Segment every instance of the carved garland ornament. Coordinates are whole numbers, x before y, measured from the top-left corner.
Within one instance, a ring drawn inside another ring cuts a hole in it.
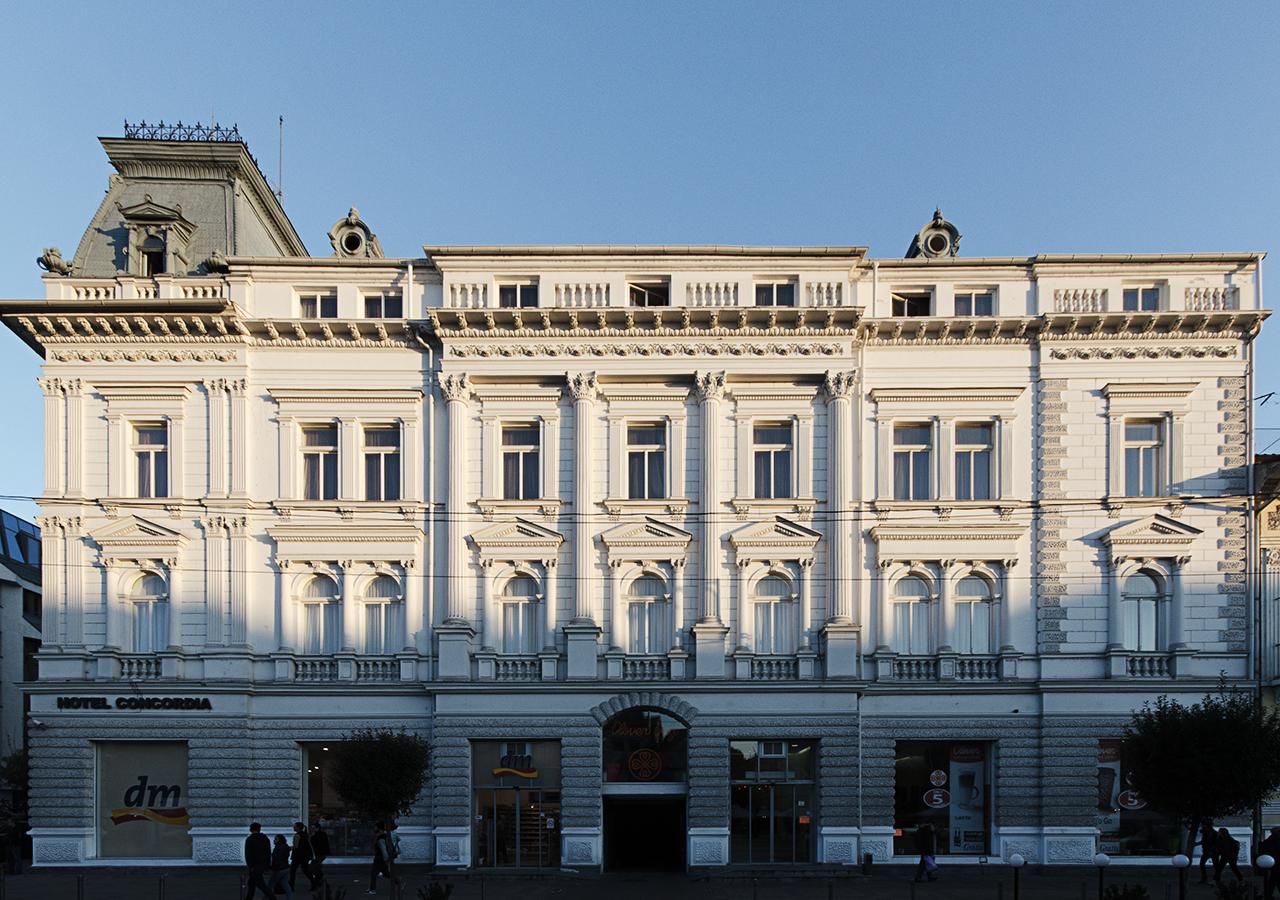
[[[149,350],[63,350],[53,351],[50,355],[54,361],[67,362],[229,362],[236,360],[236,351],[184,350]]]
[[[1203,358],[1209,357],[1222,359],[1236,358],[1237,354],[1235,347],[1209,346],[1195,347],[1143,347],[1051,349],[1050,354],[1052,358],[1061,360],[1072,359],[1088,360],[1095,359],[1109,360],[1116,359],[1146,359],[1169,358],[1177,359],[1186,357]]]
[[[732,343],[726,342],[706,343],[701,342],[686,344],[664,343],[643,343],[627,344],[615,343],[593,344],[513,344],[505,345],[467,344],[448,346],[450,354],[457,357],[534,357],[669,356],[737,356],[838,355],[844,350],[844,345],[833,343],[810,344],[806,343]]]

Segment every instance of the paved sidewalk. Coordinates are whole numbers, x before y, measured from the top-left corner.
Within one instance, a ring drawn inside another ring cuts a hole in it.
[[[1013,900],[1012,873],[1007,867],[944,867],[937,882],[914,885],[909,867],[878,866],[869,878],[853,874],[832,880],[824,876],[779,878],[716,876],[708,878],[672,874],[624,873],[597,877],[589,876],[444,874],[417,867],[404,867],[404,900],[418,900],[417,889],[434,880],[455,884],[451,900],[634,900],[818,900],[997,900]],[[241,873],[232,869],[109,869],[40,869],[5,878],[3,900],[78,900],[78,876],[83,876],[83,900],[153,900],[160,897],[160,874],[165,873],[164,900],[237,900]],[[1097,900],[1095,870],[1083,868],[1027,868],[1022,871],[1020,897],[1026,900]],[[1114,867],[1106,872],[1107,884],[1143,884],[1153,900],[1177,899],[1177,886],[1169,868]],[[367,873],[363,867],[330,866],[328,875],[333,887],[345,887],[347,900],[365,896]],[[1188,900],[1214,900],[1212,886],[1199,886],[1194,869],[1190,876]],[[391,898],[390,886],[380,879],[378,897]],[[312,900],[312,893],[304,888],[296,893],[297,900]],[[1254,881],[1261,895],[1261,878]]]

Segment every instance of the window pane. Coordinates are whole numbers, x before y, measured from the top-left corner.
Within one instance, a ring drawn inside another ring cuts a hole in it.
[[[398,447],[400,443],[400,437],[399,430],[394,428],[370,428],[365,430],[365,446],[370,447]]]
[[[1123,311],[1137,311],[1138,307],[1138,295],[1139,293],[1137,289],[1124,289],[1123,294]]]
[[[304,499],[312,500],[320,499],[320,456],[316,454],[305,454],[303,460]]]
[[[1138,649],[1138,601],[1126,600],[1122,602],[1122,644],[1127,649],[1134,650]]]
[[[383,629],[383,605],[375,603],[364,604],[365,612],[365,633],[364,646],[366,654],[380,654],[385,652],[382,645]]]
[[[303,605],[303,645],[302,650],[304,654],[313,655],[321,652],[323,604],[308,603]]]
[[[783,445],[789,446],[791,442],[791,427],[787,425],[771,425],[767,426],[756,426],[754,430],[754,441],[758,444]]]
[[[1156,442],[1159,438],[1159,427],[1156,423],[1146,422],[1127,422],[1125,426],[1125,440],[1132,442]]]
[[[628,652],[635,654],[640,654],[648,652],[648,643],[647,626],[648,622],[647,608],[650,604],[646,602],[633,602],[628,605]]]
[[[502,444],[507,447],[539,447],[539,428],[507,428],[503,429]]]
[[[327,453],[323,455],[324,467],[324,476],[323,495],[322,499],[335,499],[337,494],[337,453]]]
[[[1154,598],[1160,595],[1159,587],[1153,578],[1144,572],[1139,572],[1131,575],[1124,581],[1123,594],[1128,597]]]
[[[1159,309],[1159,288],[1145,288],[1142,292],[1142,310],[1147,311],[1154,311]]]
[[[990,628],[991,604],[984,602],[970,603],[972,622],[972,644],[970,652],[977,654],[986,654],[991,652]]]
[[[665,453],[661,451],[652,451],[647,454],[648,460],[648,497],[653,499],[666,497],[665,482]]]
[[[956,445],[971,446],[991,446],[991,437],[992,427],[986,424],[956,426]]]
[[[973,479],[973,486],[971,499],[978,500],[991,499],[993,495],[991,485],[991,456],[990,451],[985,450],[972,453]]]
[[[305,297],[300,299],[300,313],[302,318],[317,318],[317,302],[315,297]]]
[[[991,590],[986,581],[979,577],[970,575],[961,579],[956,586],[956,597],[991,599]]]
[[[917,598],[927,598],[929,594],[928,586],[923,579],[915,576],[906,576],[896,583],[894,592],[896,597]]]
[[[770,476],[771,476],[771,465],[770,454],[766,451],[756,451],[755,456],[755,497],[760,498],[768,498],[772,496]]]
[[[152,445],[165,446],[167,439],[167,426],[148,426],[146,427],[138,427],[135,432],[136,436],[136,443],[144,445]]]
[[[931,652],[928,636],[929,632],[928,625],[929,604],[922,602],[912,603],[911,646],[911,652],[915,654],[923,654]]]
[[[755,652],[767,654],[772,653],[772,626],[771,614],[773,603],[756,603],[754,611],[755,624],[754,644]]]
[[[499,307],[512,308],[517,306],[517,290],[515,285],[503,285],[499,287]]]
[[[757,306],[765,306],[773,304],[773,285],[767,284],[760,284],[755,286],[755,301]]]
[[[894,456],[894,499],[903,500],[910,499],[910,460],[911,454],[907,452],[896,452]]]
[[[337,318],[337,300],[336,296],[329,295],[320,297],[320,314],[321,318]]]
[[[990,293],[983,293],[975,296],[974,300],[975,306],[976,314],[980,316],[989,316],[993,314],[993,295]]]
[[[521,485],[520,474],[520,453],[504,453],[503,458],[503,499],[520,499],[520,489]]]
[[[955,610],[955,631],[956,637],[954,650],[959,653],[972,653],[973,625],[971,617],[975,603],[957,603]]]
[[[401,318],[403,315],[403,298],[399,295],[390,295],[384,298],[383,307],[383,314],[385,318]]]
[[[520,305],[523,307],[536,307],[538,304],[538,285],[525,285],[520,287]]]
[[[1125,496],[1140,496],[1141,489],[1140,448],[1129,447],[1125,449]]]
[[[788,498],[792,497],[791,460],[791,454],[789,450],[782,450],[773,452],[774,464],[774,496],[780,498]]]
[[[365,317],[370,318],[382,318],[382,298],[379,296],[367,296],[364,298],[365,304]]]
[[[632,445],[651,446],[665,446],[665,429],[660,426],[633,426],[628,429],[628,443]]]
[[[384,475],[384,483],[383,500],[392,501],[400,499],[400,457],[398,453],[383,455]]]
[[[908,603],[893,603],[894,628],[891,649],[899,653],[908,653],[910,646],[910,612],[912,604]]]
[[[775,300],[775,305],[779,306],[792,307],[795,305],[795,285],[789,283],[776,285],[774,294]]]
[[[337,426],[315,428],[307,428],[303,430],[303,444],[307,447],[337,447]]]
[[[153,496],[158,497],[169,497],[168,484],[168,471],[167,452],[159,451],[152,454],[155,468],[154,476],[155,488]]]
[[[971,316],[973,307],[972,302],[972,295],[968,294],[957,294],[955,297],[955,314],[958,316]]]
[[[367,500],[376,501],[382,500],[381,459],[380,454],[367,454],[365,458],[366,478],[366,486],[365,491]]]
[[[926,451],[914,451],[912,455],[912,499],[917,500],[929,499],[931,495],[930,478],[930,453]]]
[[[1156,496],[1157,492],[1156,476],[1157,464],[1156,448],[1148,447],[1140,449],[1142,474],[1142,496]]]
[[[1153,651],[1157,650],[1156,637],[1156,625],[1157,603],[1152,600],[1143,600],[1135,604],[1138,610],[1138,642],[1137,649],[1144,651]]]
[[[931,442],[931,427],[927,425],[900,425],[895,427],[894,438],[896,446],[929,446]]]
[[[966,451],[956,453],[955,464],[955,490],[956,498],[960,500],[973,500],[971,478],[972,454]]]
[[[645,478],[646,471],[645,464],[645,454],[641,452],[630,452],[628,456],[628,495],[630,499],[643,499],[646,493]]]
[[[540,497],[539,484],[539,455],[536,451],[521,454],[523,467],[522,495],[523,499],[532,499]]]
[[[151,477],[151,454],[147,452],[136,453],[137,461],[137,496],[142,497],[153,497],[153,487]]]

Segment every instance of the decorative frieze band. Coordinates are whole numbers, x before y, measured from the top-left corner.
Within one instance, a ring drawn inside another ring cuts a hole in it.
[[[1056,348],[1050,351],[1051,358],[1060,360],[1075,359],[1083,360],[1146,359],[1172,358],[1177,359],[1189,357],[1201,358],[1233,359],[1238,357],[1238,348],[1234,346],[1210,346],[1178,347],[1140,347]]]
[[[681,356],[833,356],[846,352],[847,345],[835,343],[740,343],[736,342],[656,343],[513,344],[476,344],[446,345],[448,354],[457,357],[499,358],[522,357],[592,357],[615,356],[624,357]]]

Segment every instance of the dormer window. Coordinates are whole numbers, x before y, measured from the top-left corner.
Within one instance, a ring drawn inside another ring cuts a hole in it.
[[[141,273],[145,278],[166,273],[165,245],[164,240],[157,236],[153,235],[146,238],[139,246],[141,254]]]
[[[535,281],[504,283],[498,285],[499,308],[537,307],[539,298],[539,284]]]
[[[125,250],[127,272],[133,276],[148,277],[170,273],[179,274],[189,269],[188,254],[190,242],[196,226],[183,217],[181,206],[168,207],[153,201],[150,195],[144,195],[144,201],[128,207],[117,205],[128,235],[128,243]]]

